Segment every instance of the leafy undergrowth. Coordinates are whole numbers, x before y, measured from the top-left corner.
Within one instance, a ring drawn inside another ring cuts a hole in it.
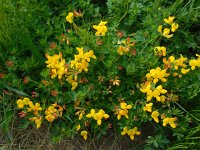
[[[0,129],[1,135],[0,139],[1,149],[67,149],[114,149],[143,149],[147,150],[156,149],[198,149],[199,134],[200,130],[199,126],[200,120],[199,114],[200,106],[200,54],[199,9],[199,5],[195,0],[186,1],[182,0],[172,1],[151,1],[143,0],[136,2],[130,0],[124,1],[107,0],[104,5],[99,0],[67,1],[63,0],[58,2],[47,0],[41,2],[33,1],[17,1],[7,0],[1,4],[0,45],[0,90]]]

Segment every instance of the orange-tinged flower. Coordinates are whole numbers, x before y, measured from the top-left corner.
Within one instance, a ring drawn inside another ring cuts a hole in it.
[[[50,122],[53,122],[55,118],[54,115],[48,114],[50,115],[45,116],[45,119]]]

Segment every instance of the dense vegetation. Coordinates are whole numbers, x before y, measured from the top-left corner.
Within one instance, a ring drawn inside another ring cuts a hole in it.
[[[66,145],[66,139],[70,139],[72,149],[144,149],[148,150],[155,149],[200,149],[200,99],[200,12],[200,2],[196,0],[107,0],[62,0],[58,1],[48,0],[39,1],[35,0],[1,0],[0,9],[0,107],[0,149],[22,148],[53,149],[58,149],[57,145]],[[106,147],[101,147],[108,139],[113,139]]]

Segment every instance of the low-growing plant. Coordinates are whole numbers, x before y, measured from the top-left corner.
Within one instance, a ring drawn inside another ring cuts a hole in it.
[[[99,2],[81,1],[82,6],[75,10],[73,7],[79,4],[76,1],[67,6],[74,11],[68,12],[62,7],[55,7],[58,9],[54,13],[60,15],[50,20],[48,25],[52,33],[55,24],[55,36],[48,35],[48,38],[43,35],[43,42],[40,40],[40,45],[44,46],[49,40],[49,46],[25,64],[30,65],[23,67],[34,73],[29,76],[23,76],[27,73],[22,74],[24,80],[18,80],[19,74],[22,70],[16,75],[11,72],[17,70],[17,66],[13,65],[13,61],[6,61],[1,53],[1,58],[9,70],[8,74],[0,73],[0,80],[4,88],[3,95],[0,100],[12,98],[16,98],[16,111],[13,107],[7,112],[8,120],[2,123],[7,126],[12,119],[12,112],[17,111],[18,117],[18,123],[21,128],[26,128],[31,125],[35,126],[37,129],[46,128],[50,129],[52,141],[56,142],[66,137],[73,137],[77,134],[81,136],[85,140],[89,140],[96,136],[99,138],[115,130],[119,135],[128,137],[131,141],[141,139],[147,138],[145,149],[165,149],[169,146],[169,141],[180,140],[184,137],[187,130],[192,126],[199,125],[199,118],[187,111],[186,107],[197,98],[200,93],[199,75],[200,61],[200,54],[195,50],[190,54],[186,55],[181,49],[180,37],[185,33],[182,29],[186,22],[181,21],[182,16],[175,13],[177,7],[184,5],[177,1],[173,5],[168,7],[171,13],[166,13],[164,6],[160,6],[164,1],[155,3],[144,1],[138,2],[126,1],[124,4],[122,1],[116,2],[112,0],[107,0],[107,4],[109,16],[102,18],[98,9],[93,7]],[[148,12],[153,12],[150,7],[158,10],[162,14],[156,13],[154,17],[149,14],[142,20],[137,18],[144,15]],[[150,122],[151,125],[150,134],[144,132]],[[37,56],[43,57],[37,62],[40,64],[33,64]],[[30,69],[32,65],[39,68],[34,71]],[[91,6],[91,11],[84,10],[86,6]],[[153,22],[153,18],[158,18],[157,22]],[[90,17],[91,13],[95,14],[95,17]],[[16,93],[16,95],[12,95],[9,91]],[[56,20],[61,22],[53,24]],[[196,44],[193,48],[199,48]],[[49,1],[50,5],[55,2]],[[125,12],[121,11],[124,7]],[[9,81],[10,85],[5,83]],[[136,22],[136,26],[132,28]],[[126,27],[128,29],[121,30]],[[14,89],[16,87],[21,90]]]
[[[101,136],[106,134],[112,127],[124,136],[128,135],[132,141],[142,133],[141,128],[142,123],[149,121],[155,124],[159,124],[164,127],[172,128],[172,131],[176,132],[182,128],[187,128],[189,122],[189,118],[177,105],[183,96],[179,96],[182,84],[189,83],[191,75],[193,79],[198,77],[197,71],[200,66],[200,56],[196,53],[196,57],[189,59],[182,55],[176,57],[167,55],[167,48],[156,44],[154,50],[148,47],[140,51],[141,46],[135,37],[138,36],[129,37],[120,32],[116,33],[115,31],[109,29],[107,21],[101,21],[95,25],[91,26],[91,30],[87,30],[75,25],[76,17],[84,17],[80,12],[69,12],[66,18],[67,26],[71,25],[74,28],[69,30],[66,34],[61,34],[59,42],[52,42],[49,49],[46,52],[46,62],[47,68],[42,70],[41,74],[44,78],[39,84],[36,91],[39,95],[33,93],[32,98],[23,97],[17,100],[17,104],[20,111],[20,118],[27,119],[39,128],[43,124],[50,124],[53,131],[57,129],[65,135],[71,136],[78,133],[86,140],[90,137],[92,137],[92,133],[97,133]],[[179,28],[179,24],[174,21],[175,16],[170,16],[164,19],[163,25],[158,26],[158,39],[164,38],[171,39]]]

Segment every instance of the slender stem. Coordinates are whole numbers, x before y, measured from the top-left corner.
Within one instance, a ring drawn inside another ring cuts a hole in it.
[[[195,119],[200,122],[200,119],[197,118],[190,113],[180,105],[176,102],[175,103],[175,104],[189,115]],[[197,124],[199,124],[198,122]]]

